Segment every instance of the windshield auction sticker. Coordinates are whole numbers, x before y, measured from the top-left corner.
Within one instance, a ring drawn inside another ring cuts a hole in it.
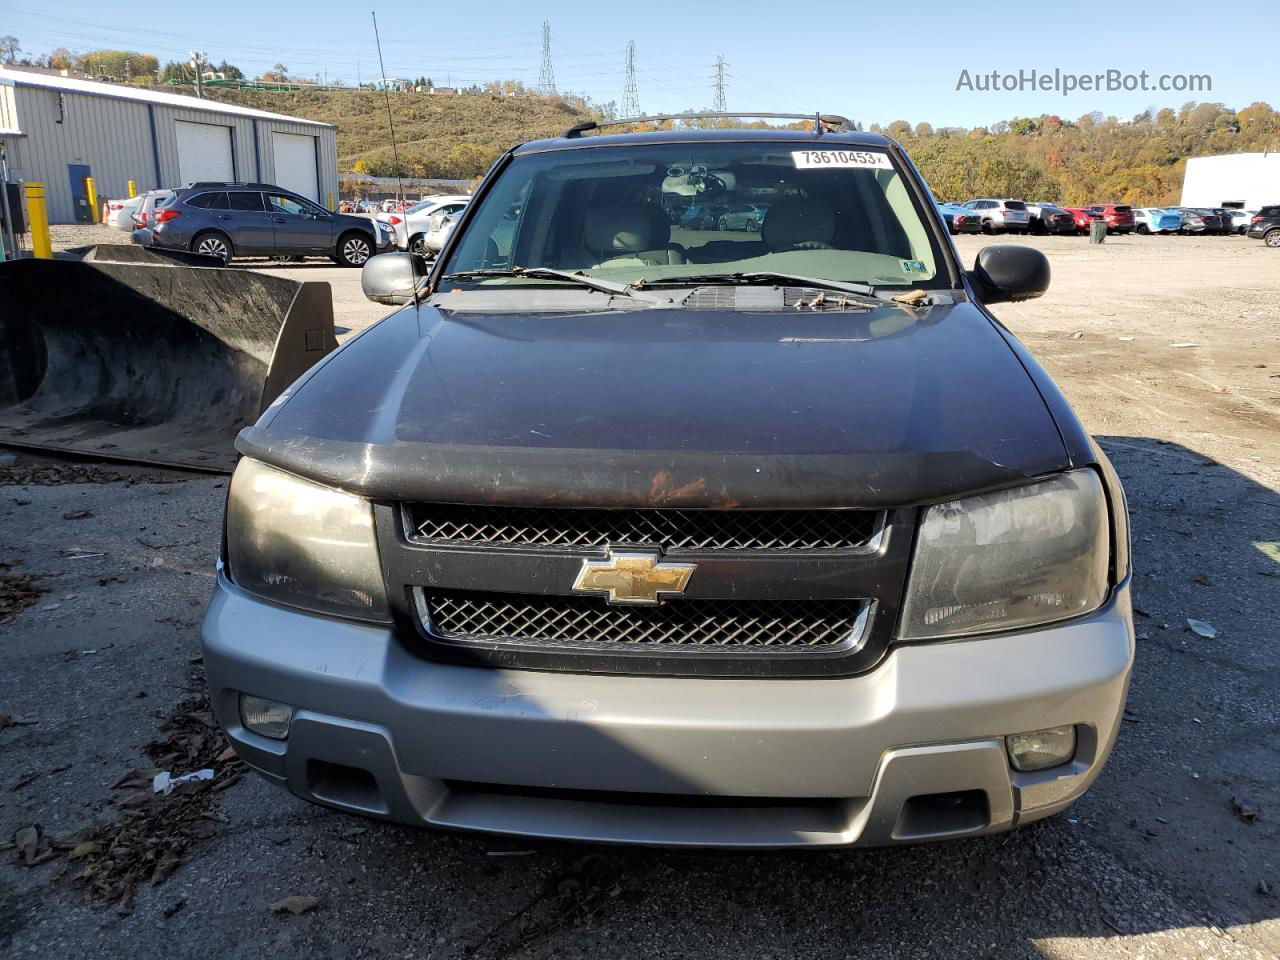
[[[835,168],[866,168],[893,169],[888,155],[880,152],[824,149],[817,150],[793,151],[791,155],[796,168],[806,169],[830,167]]]

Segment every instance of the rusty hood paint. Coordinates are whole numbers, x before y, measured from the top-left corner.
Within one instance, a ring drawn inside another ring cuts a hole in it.
[[[888,305],[867,310],[744,312],[672,308],[556,313],[460,313],[429,306],[403,309],[345,345],[283,396],[236,444],[241,453],[371,498],[529,505],[743,507],[885,507],[925,503],[1010,484],[1072,466],[1057,426],[1024,363],[989,317],[969,303],[915,310]]]

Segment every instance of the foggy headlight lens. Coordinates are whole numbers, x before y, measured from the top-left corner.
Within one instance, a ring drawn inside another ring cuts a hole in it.
[[[230,578],[243,589],[266,599],[320,613],[384,621],[389,617],[374,532],[371,504],[366,500],[289,475],[254,460],[241,459],[232,478],[227,507],[227,557]]]
[[[1043,624],[1087,613],[1103,604],[1108,586],[1109,530],[1107,507],[1100,480],[1093,470],[1080,470],[1026,486],[932,506],[925,513],[917,541],[902,619],[903,639],[931,639]]]

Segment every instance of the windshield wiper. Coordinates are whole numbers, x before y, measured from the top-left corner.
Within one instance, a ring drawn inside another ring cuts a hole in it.
[[[657,304],[671,304],[671,298],[641,293],[631,285],[593,277],[581,272],[574,272],[543,267],[524,267],[516,266],[508,269],[481,269],[452,273],[442,277],[442,281],[463,282],[470,280],[500,277],[528,278],[538,280],[557,280],[574,283],[597,291]]]
[[[659,284],[668,285],[743,284],[763,283],[781,286],[819,288],[875,298],[875,287],[866,284],[763,271],[746,272],[659,278],[653,281],[638,280],[637,285],[652,286]]]

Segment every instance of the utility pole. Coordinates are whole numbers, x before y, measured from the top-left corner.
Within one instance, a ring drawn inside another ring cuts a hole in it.
[[[195,73],[195,80],[197,97],[204,98],[203,85],[203,67],[207,60],[207,56],[204,52],[191,51],[190,53],[192,66]]]
[[[726,91],[726,69],[728,65],[723,55],[718,55],[713,78],[715,82],[713,108],[714,112],[727,112]]]
[[[556,92],[554,72],[551,57],[550,22],[545,19],[542,26],[542,58],[538,84],[539,93],[544,96],[553,96]]]
[[[622,103],[622,117],[628,117],[641,116],[635,72],[635,42],[631,40],[627,43],[625,66],[625,79]]]

